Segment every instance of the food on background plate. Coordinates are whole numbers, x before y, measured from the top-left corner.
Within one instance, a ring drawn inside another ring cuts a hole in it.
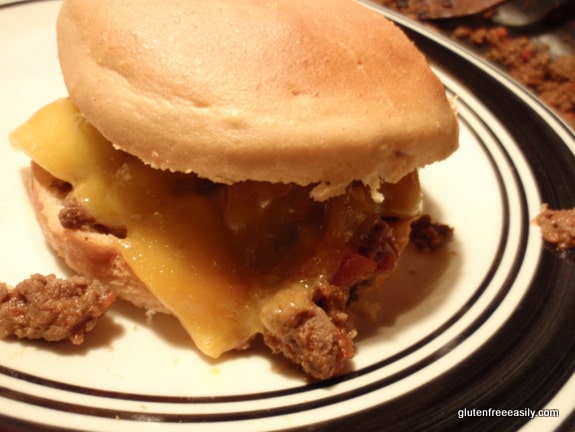
[[[575,208],[559,210],[553,210],[549,208],[547,204],[543,204],[539,213],[536,217],[533,222],[540,227],[542,235],[545,241],[556,246],[561,249],[566,249],[575,248]]]
[[[458,146],[458,122],[444,89],[423,56],[397,27],[380,15],[353,1],[274,1],[232,0],[207,2],[169,0],[165,2],[64,0],[57,25],[59,59],[69,96],[45,106],[11,135],[11,142],[33,159],[29,188],[37,217],[48,242],[76,273],[110,287],[116,295],[150,311],[174,314],[202,354],[216,359],[229,350],[246,349],[259,334],[274,353],[281,353],[315,379],[325,379],[340,373],[354,354],[354,307],[367,291],[379,288],[394,268],[409,237],[411,223],[420,216],[421,202],[418,168],[448,157]]]
[[[376,0],[375,2],[422,22],[435,31],[439,31],[477,51],[485,58],[505,70],[509,75],[532,91],[563,118],[571,127],[575,129],[575,56],[573,52],[573,33],[567,21],[573,17],[565,10],[555,15],[555,22],[541,22],[538,26],[518,27],[504,25],[497,22],[497,6],[472,16],[447,19],[429,19],[427,1]],[[471,2],[460,0],[457,8],[473,8]],[[557,32],[557,41],[560,47],[553,47],[553,38],[549,38],[549,32]],[[537,9],[537,2],[525,2],[526,10]],[[448,8],[450,4],[444,2],[442,6]],[[571,46],[571,50],[563,48]]]

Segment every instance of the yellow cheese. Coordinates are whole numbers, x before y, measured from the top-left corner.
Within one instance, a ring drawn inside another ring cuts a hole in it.
[[[105,225],[127,227],[128,236],[124,239],[117,239],[121,253],[137,275],[181,322],[200,350],[208,356],[217,357],[222,353],[240,345],[261,329],[253,296],[250,278],[243,275],[231,253],[221,217],[214,205],[194,191],[187,191],[184,199],[171,189],[172,174],[147,168],[138,160],[113,148],[82,116],[71,102],[65,98],[42,109],[28,122],[12,134],[11,141],[51,174],[73,185],[75,196],[98,221]]]
[[[75,197],[100,224],[126,228],[126,238],[114,238],[123,257],[146,286],[178,318],[197,346],[204,354],[213,357],[240,346],[263,329],[259,314],[263,303],[281,289],[297,286],[308,291],[314,280],[330,278],[336,270],[346,244],[369,215],[405,216],[417,213],[420,197],[416,172],[397,185],[382,185],[386,198],[383,204],[372,203],[367,190],[359,188],[359,193],[333,199],[327,203],[315,203],[309,196],[309,189],[295,186],[248,182],[227,186],[211,184],[206,190],[196,176],[161,171],[150,168],[134,157],[117,150],[88,123],[69,99],[62,99],[43,108],[11,135],[11,141],[53,176],[72,184]],[[330,250],[317,253],[321,245]]]

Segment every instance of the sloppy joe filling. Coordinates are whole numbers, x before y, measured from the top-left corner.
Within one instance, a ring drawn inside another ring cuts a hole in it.
[[[230,185],[217,184],[194,175],[156,170],[143,164],[139,159],[116,149],[89,124],[68,98],[49,104],[12,135],[12,142],[59,181],[70,185],[71,202],[87,213],[94,226],[108,227],[101,232],[114,238],[124,259],[155,296],[178,318],[201,352],[215,358],[228,350],[245,347],[255,334],[263,334],[268,345],[300,365],[311,375],[320,378],[333,376],[353,353],[354,326],[347,307],[357,291],[393,269],[402,246],[395,229],[419,213],[420,193],[417,172],[412,173],[396,184],[382,184],[383,203],[373,202],[369,189],[359,182],[351,183],[345,194],[323,202],[314,201],[309,195],[313,186],[246,181]],[[68,229],[89,229],[84,223]]]

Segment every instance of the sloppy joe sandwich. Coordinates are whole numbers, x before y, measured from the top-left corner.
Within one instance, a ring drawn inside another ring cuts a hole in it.
[[[36,215],[49,244],[76,273],[111,287],[115,294],[149,311],[173,314],[201,353],[214,359],[231,350],[246,349],[258,337],[313,377],[321,380],[340,373],[354,353],[354,307],[368,290],[379,288],[395,267],[409,236],[410,222],[419,215],[421,198],[417,169],[448,156],[457,148],[458,132],[456,117],[441,83],[430,69],[423,55],[392,22],[351,0],[210,0],[64,0],[57,22],[59,60],[69,95],[44,107],[11,135],[11,142],[32,158],[30,189]]]

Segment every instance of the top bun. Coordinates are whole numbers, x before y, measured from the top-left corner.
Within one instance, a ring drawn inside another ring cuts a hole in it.
[[[58,21],[59,60],[70,96],[89,121],[116,146],[156,168],[194,173],[217,182],[230,183],[247,180],[317,184],[312,195],[321,200],[342,193],[349,183],[358,179],[376,189],[381,179],[393,183],[420,166],[445,158],[457,148],[457,122],[442,85],[430,69],[424,57],[398,28],[382,16],[351,0],[211,0],[64,0]]]

